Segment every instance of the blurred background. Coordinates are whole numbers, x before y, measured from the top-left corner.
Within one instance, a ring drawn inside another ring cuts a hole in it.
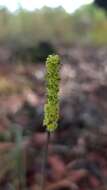
[[[43,108],[45,100],[45,65],[46,57],[50,54],[59,54],[61,58],[61,67],[60,74],[61,78],[60,87],[60,110],[59,129],[51,137],[51,141],[49,145],[49,151],[48,160],[46,168],[46,190],[107,190],[107,98],[107,8],[107,1],[105,0],[50,0],[42,1],[44,0],[0,0],[0,190],[39,190],[41,186],[41,182],[43,159],[44,145],[46,142],[46,136],[45,127],[43,127]]]

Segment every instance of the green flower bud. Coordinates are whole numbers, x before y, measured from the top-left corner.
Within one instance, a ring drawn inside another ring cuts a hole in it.
[[[59,95],[58,97],[59,89],[59,83],[60,79],[59,75],[60,65],[60,60],[58,55],[49,55],[46,62],[46,76],[47,92],[47,96],[46,103],[44,107],[44,121],[43,123],[46,127],[48,132],[53,132],[58,126],[57,121],[58,123],[59,115]]]

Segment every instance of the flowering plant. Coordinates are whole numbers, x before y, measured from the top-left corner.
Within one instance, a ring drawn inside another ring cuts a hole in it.
[[[59,84],[60,76],[59,78],[60,63],[60,59],[58,55],[49,55],[46,61],[46,75],[47,91],[47,98],[46,103],[44,107],[44,120],[43,124],[45,125],[48,132],[54,132],[55,130],[58,126],[57,121],[58,123],[59,115],[59,99],[58,95],[59,91]]]

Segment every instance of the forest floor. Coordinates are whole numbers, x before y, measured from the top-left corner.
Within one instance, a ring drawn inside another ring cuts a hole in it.
[[[59,128],[54,135],[52,133],[51,141],[49,145],[49,151],[46,175],[46,190],[107,190],[107,81],[107,47],[89,47],[72,46],[67,48],[61,46],[58,50],[61,57],[61,69],[60,73],[61,77],[60,88],[60,113]],[[23,134],[22,149],[25,153],[26,167],[26,181],[29,190],[38,190],[40,183],[44,144],[46,143],[46,134],[42,124],[43,118],[43,107],[45,99],[45,82],[44,78],[45,74],[45,68],[44,64],[34,64],[28,63],[24,65],[20,63],[16,65],[8,61],[9,53],[8,56],[0,59],[0,142],[0,152],[9,152],[14,148],[16,141],[15,130],[21,129]],[[0,175],[0,190],[8,190],[11,183],[11,176],[9,179],[10,172],[7,168],[3,170],[3,175]],[[0,160],[0,166],[2,169],[5,164],[2,157]]]

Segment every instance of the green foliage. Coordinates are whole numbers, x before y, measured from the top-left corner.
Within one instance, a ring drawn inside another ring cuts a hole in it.
[[[74,41],[81,42],[103,43],[107,43],[107,39],[106,35],[107,31],[106,16],[105,12],[92,4],[90,5],[84,6],[79,9],[74,13],[72,14],[67,13],[62,7],[54,8],[54,9],[47,7],[45,7],[39,10],[37,10],[30,12],[21,8],[15,13],[11,13],[7,10],[4,8],[0,9],[0,43],[8,43],[19,44],[19,46],[26,47],[34,47],[39,43],[37,42],[46,41],[54,42],[54,44],[60,42],[67,43],[76,42]]]
[[[59,74],[60,64],[60,60],[58,55],[51,55],[47,58],[46,65],[46,73],[47,89],[47,100],[44,109],[44,124],[47,128],[47,131],[51,132],[55,131],[55,130],[58,126],[57,122],[59,118],[59,100],[58,96],[59,88],[59,81],[60,79]]]

